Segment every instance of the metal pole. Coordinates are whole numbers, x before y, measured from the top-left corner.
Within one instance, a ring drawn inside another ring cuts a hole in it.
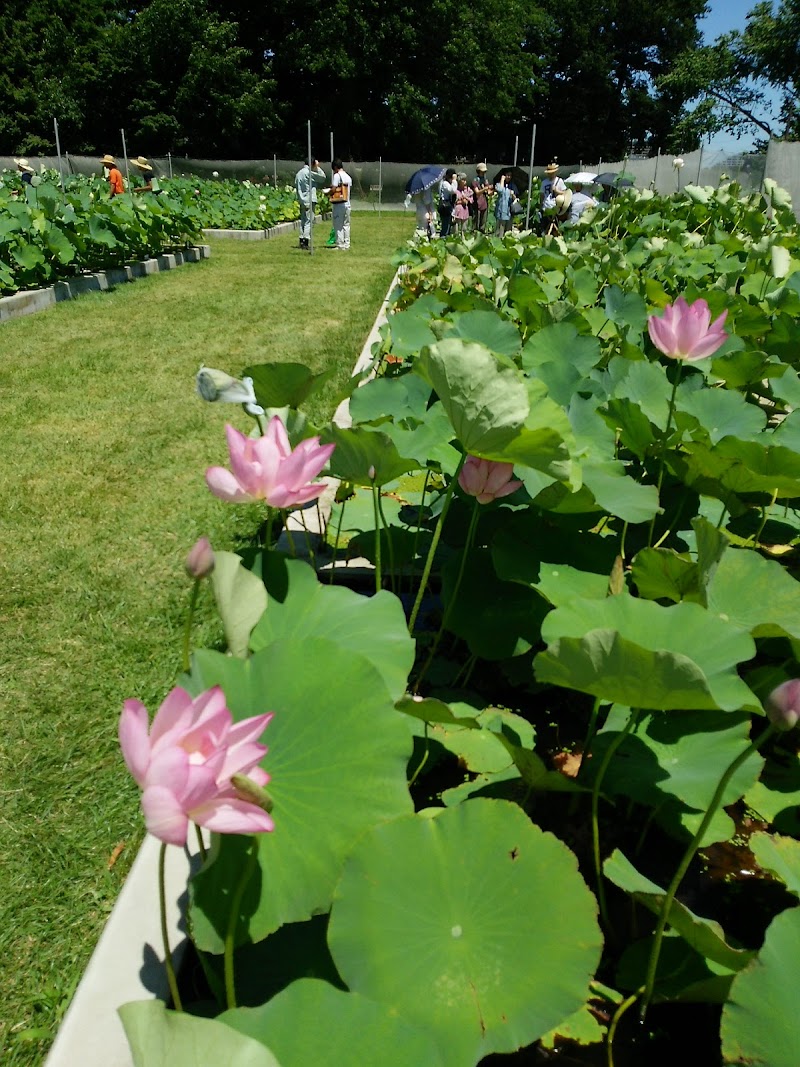
[[[703,154],[703,143],[701,142],[699,154],[697,174],[696,182],[695,184],[699,186],[700,184],[700,180],[702,164]]]
[[[658,171],[660,159],[661,151],[659,146],[657,150],[657,155],[655,161],[655,165],[653,183],[652,187],[655,192],[657,192],[657,183]]]
[[[309,184],[308,198],[309,235],[309,253],[313,256],[313,237],[314,225],[313,202],[312,162],[311,133],[311,123],[308,119],[307,126],[308,150]]]
[[[515,137],[515,144],[513,160],[513,166],[517,167],[518,155],[519,137],[517,134]]]
[[[124,129],[120,130],[122,140],[123,154],[125,163],[126,185],[129,188],[130,181],[129,176],[129,171],[127,151],[125,137]]]
[[[273,158],[273,169],[274,185],[277,189],[277,157],[275,152]]]
[[[62,193],[62,199],[65,203],[65,192],[61,153],[57,118],[53,118],[55,137],[56,147],[59,163],[60,182]]]
[[[526,229],[530,228],[531,198],[532,194],[533,170],[534,151],[535,149],[536,131],[537,127],[535,122],[532,129],[531,151],[530,155],[529,172],[528,198],[526,210]]]
[[[381,218],[382,204],[382,156],[379,156],[379,219]]]
[[[333,131],[330,131],[330,158],[332,162],[335,157],[334,154],[334,136]]]
[[[173,176],[173,172],[171,152],[168,152],[168,158],[169,176],[171,180]]]

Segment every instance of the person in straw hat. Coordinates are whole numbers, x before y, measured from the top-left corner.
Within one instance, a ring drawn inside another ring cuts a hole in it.
[[[543,180],[541,184],[540,196],[542,213],[552,213],[556,205],[556,197],[567,191],[565,183],[558,175],[559,165],[555,159],[545,167]]]
[[[33,174],[35,173],[33,167],[30,166],[28,160],[24,158],[15,158],[14,162],[20,174],[22,181],[27,184],[31,184]]]
[[[133,166],[137,168],[138,173],[145,179],[145,184],[134,186],[133,191],[137,193],[151,192],[156,194],[160,192],[161,188],[158,180],[148,159],[140,155],[130,161]]]
[[[109,183],[109,193],[111,198],[125,192],[124,182],[114,157],[106,153],[100,162],[103,167]]]

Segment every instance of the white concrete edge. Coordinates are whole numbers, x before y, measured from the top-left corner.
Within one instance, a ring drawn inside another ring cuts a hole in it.
[[[172,269],[189,262],[197,262],[210,257],[211,252],[209,244],[190,246],[176,253],[166,253],[120,267],[98,272],[86,272],[73,278],[62,279],[47,287],[33,290],[25,290],[0,298],[0,323],[48,309],[65,300],[74,299],[89,291],[106,291],[120,284],[134,281],[149,274]]]
[[[44,1067],[133,1067],[133,1060],[117,1009],[127,1002],[157,997],[166,1000],[168,992],[160,925],[157,876],[160,842],[149,834],[141,846],[62,1022]],[[194,850],[167,846],[165,862],[165,876],[169,938],[176,970],[187,943],[184,925],[185,901],[188,877],[198,858]],[[191,833],[189,843],[198,848]]]
[[[161,939],[157,881],[159,842],[148,834],[137,855],[60,1026],[44,1067],[135,1067],[117,1008],[130,1001],[158,998],[167,1000],[168,992]],[[166,857],[167,910],[170,943],[177,969],[187,941],[184,925],[185,897],[188,878],[197,857],[195,851],[168,847]],[[327,489],[319,503],[289,514],[289,530],[293,533],[298,557],[306,551],[306,532],[322,537],[338,483],[327,477]],[[353,370],[353,377],[368,369],[374,360],[373,346],[380,341],[379,327],[388,320],[389,304],[401,270],[395,274]],[[346,400],[336,412],[337,425],[349,426],[349,404]],[[352,560],[353,567],[373,568],[366,560]]]
[[[237,229],[226,229],[204,228],[201,232],[207,237],[214,237],[249,241],[266,240],[284,233],[290,232],[299,228],[299,219],[275,224],[275,226],[251,230]],[[314,224],[330,220],[331,216],[328,212],[314,215]]]

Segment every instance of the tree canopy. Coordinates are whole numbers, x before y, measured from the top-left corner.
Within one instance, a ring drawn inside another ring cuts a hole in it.
[[[54,117],[58,118],[63,146],[73,152],[109,150],[118,145],[122,127],[134,152],[253,158],[279,153],[299,157],[305,154],[307,119],[318,132],[320,153],[332,129],[338,151],[349,158],[442,159],[509,156],[515,134],[526,152],[532,123],[537,123],[537,155],[597,161],[666,146],[688,100],[696,99],[707,50],[701,49],[698,19],[706,12],[706,0],[506,0],[474,0],[460,7],[444,0],[308,0],[301,5],[292,0],[129,0],[7,0],[0,14],[0,153],[52,150]],[[789,46],[776,47],[789,19],[797,20],[798,0],[785,0],[776,15],[767,2],[742,36],[752,57],[748,75],[777,79],[798,59]],[[719,56],[719,79],[744,77],[739,41]]]

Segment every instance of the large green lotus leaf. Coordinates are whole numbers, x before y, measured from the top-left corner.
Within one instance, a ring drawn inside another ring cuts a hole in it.
[[[726,436],[732,436],[747,440],[758,436],[763,430],[766,424],[766,414],[761,407],[747,402],[741,394],[733,390],[715,389],[702,389],[694,392],[681,394],[677,405],[678,409],[694,416],[705,430],[712,444],[716,443]]]
[[[481,725],[473,715],[458,715],[450,706],[435,698],[416,696],[407,694],[395,704],[398,711],[426,723],[456,724],[462,729],[481,730]]]
[[[686,446],[689,453],[687,468],[691,478],[717,479],[724,489],[737,493],[777,493],[778,498],[800,496],[800,454],[789,448],[769,445],[769,435],[765,435],[765,442],[744,441],[731,437],[724,438],[712,448],[696,443]]]
[[[521,338],[517,326],[507,319],[500,316],[495,311],[473,310],[455,316],[451,325],[452,332],[445,336],[455,336],[466,342],[476,342],[498,355],[513,358],[518,354],[521,346]]]
[[[526,372],[539,378],[546,384],[550,395],[556,402],[565,406],[570,403],[578,383],[582,381],[600,358],[600,346],[596,337],[581,335],[572,323],[563,322],[548,326],[532,335],[523,348],[522,365]]]
[[[451,423],[441,403],[434,403],[418,423],[413,417],[402,421],[398,415],[394,421],[381,424],[382,431],[388,435],[401,455],[416,461],[416,465],[420,468],[436,465],[447,474],[453,474],[461,457],[461,453],[449,443],[454,435]],[[415,378],[427,389],[427,384]]]
[[[301,560],[285,560],[288,592],[282,601],[272,597],[250,637],[250,647],[255,653],[280,639],[289,638],[300,640],[317,636],[332,641],[346,653],[355,652],[367,658],[381,675],[393,700],[399,700],[405,691],[408,677],[414,661],[415,645],[408,633],[404,611],[400,600],[389,592],[381,591],[371,597],[365,597],[347,588],[320,583],[312,568]]]
[[[768,761],[760,780],[745,796],[745,803],[762,818],[771,824],[777,832],[800,838],[800,757],[785,753],[780,762],[773,760]]]
[[[509,1052],[535,1041],[574,1013],[584,1002],[587,985],[599,961],[602,940],[597,923],[595,900],[580,876],[574,855],[558,839],[534,826],[516,804],[476,798],[458,806],[395,820],[366,833],[349,857],[335,896],[328,939],[336,965],[350,988],[389,1006],[401,1017],[435,1034],[446,1067],[471,1067],[491,1052]]]
[[[210,1063],[230,1067],[283,1067],[270,1050],[252,1037],[237,1032],[218,1021],[166,1010],[166,1006],[159,1000],[126,1003],[118,1009],[131,1049],[134,1067],[209,1067]]]
[[[489,448],[477,450],[482,458],[514,463],[539,470],[577,489],[581,483],[580,469],[574,460],[575,440],[567,415],[561,407],[547,396],[532,397],[531,410],[523,427],[500,448]]]
[[[491,555],[495,570],[499,578],[533,586],[554,605],[566,602],[574,596],[590,598],[603,598],[607,595],[608,581],[617,552],[617,547],[613,540],[583,530],[577,531],[559,528],[543,521],[542,517],[530,510],[513,512],[507,522],[491,541]]]
[[[212,587],[230,651],[234,656],[242,657],[247,655],[250,634],[267,607],[267,593],[261,579],[244,566],[240,557],[233,553],[220,551],[215,553],[215,566],[211,576]]]
[[[737,1065],[746,1064],[750,1067],[796,1067],[800,1060],[800,1036],[797,1023],[796,977],[800,958],[800,909],[792,908],[781,913],[771,922],[757,959],[744,971],[737,975],[722,1013],[721,1032],[723,1058],[726,1064]]]
[[[382,676],[366,658],[335,643],[315,637],[298,637],[275,641],[245,662],[203,649],[195,655],[191,683],[195,693],[220,684],[235,721],[269,710],[276,712],[266,734],[269,750],[263,764],[271,776],[269,791],[274,801],[275,832],[258,836],[258,868],[244,902],[246,920],[240,924],[239,941],[259,941],[284,923],[303,921],[328,907],[344,858],[365,828],[412,809],[406,783],[406,767],[413,741],[405,719],[395,709]],[[215,840],[211,860],[193,880],[191,922],[199,948],[220,954],[227,924],[231,888],[239,878],[248,839],[223,834]]]
[[[656,486],[643,484],[628,476],[621,462],[610,459],[604,462],[590,461],[582,464],[582,475],[584,483],[600,506],[610,514],[634,524],[647,521],[655,516],[659,509],[658,491]]]
[[[796,639],[800,638],[800,584],[779,562],[766,559],[754,551],[730,549],[722,556],[707,587],[707,601],[709,610],[756,637],[766,637],[786,635]]]
[[[336,446],[330,460],[330,471],[333,476],[356,485],[370,487],[373,483],[382,486],[421,466],[417,460],[400,456],[394,443],[386,433],[364,427],[344,428],[331,424],[321,435],[322,443],[332,443]]]
[[[431,725],[428,735],[457,757],[461,765],[472,773],[485,774],[494,774],[511,766],[514,761],[508,749],[498,735],[502,733],[514,739],[515,743],[521,747],[533,749],[534,745],[533,729],[527,721],[505,709],[489,708],[477,714],[477,721],[482,728],[475,730],[458,722],[451,724],[440,723]]]
[[[430,386],[417,376],[412,374],[405,374],[398,378],[376,377],[355,390],[350,400],[349,410],[353,423],[376,422],[390,418],[400,421],[411,417],[416,420],[424,420],[431,392]]]
[[[789,891],[796,896],[800,896],[800,842],[792,838],[760,832],[750,836],[749,846],[760,867],[771,872],[783,881]]]
[[[731,984],[737,973],[699,953],[673,929],[666,932],[662,942],[656,974],[654,1000],[671,1000],[717,1004],[723,1004],[727,999]],[[634,990],[644,986],[653,940],[652,936],[633,942],[623,951],[615,975],[615,982],[624,990]]]
[[[551,612],[542,623],[542,637],[550,647],[533,662],[537,680],[587,692],[611,702],[651,710],[686,709],[761,710],[756,698],[735,672],[737,665],[752,658],[756,650],[751,637],[696,604],[682,603],[666,607],[622,594],[602,600],[576,600]]]
[[[517,583],[501,581],[493,571],[488,550],[483,548],[470,550],[461,584],[454,604],[448,615],[447,628],[466,641],[472,653],[483,658],[493,660],[503,659],[524,653],[539,639],[539,626],[546,610],[545,603],[534,590]],[[442,575],[445,604],[450,603],[461,559],[457,556],[450,559],[443,569]]]
[[[656,434],[650,421],[637,404],[627,398],[612,398],[607,405],[607,413],[599,413],[610,426],[619,432],[619,438],[622,444],[640,458],[646,456],[656,440]]]
[[[605,308],[608,319],[617,325],[628,326],[636,333],[641,333],[645,326],[647,318],[647,309],[644,301],[638,293],[624,292],[618,285],[610,285],[605,292]]]
[[[696,915],[678,900],[674,898],[668,916],[668,923],[676,931],[702,956],[732,971],[741,971],[756,954],[752,951],[738,948],[729,944],[724,931],[717,922]],[[613,883],[657,915],[660,911],[666,894],[665,890],[637,871],[621,851],[615,850],[602,866],[605,874]]]
[[[310,396],[319,391],[337,371],[335,366],[316,374],[304,364],[275,362],[256,365],[245,368],[242,375],[252,377],[254,390],[259,404],[266,408],[277,408],[284,407],[297,408]]]
[[[604,791],[629,797],[657,811],[657,820],[676,836],[689,838],[696,832],[724,772],[749,744],[751,720],[747,713],[730,712],[723,716],[713,711],[675,711],[667,716],[659,713],[641,718],[634,729],[622,742],[608,768],[603,783]],[[758,781],[765,760],[755,751],[737,771],[728,785],[722,799],[722,808],[736,802]],[[588,765],[590,773],[598,765],[608,745],[618,739],[619,724],[615,723],[599,733],[593,745],[593,759]],[[702,846],[728,839],[733,831],[733,822],[724,814],[712,823],[701,842]]]
[[[423,350],[413,367],[435,390],[449,417],[456,436],[466,452],[491,458],[493,452],[501,451],[508,442],[520,432],[530,412],[528,393],[520,372],[515,368],[503,365],[485,346],[456,339],[448,339]]]
[[[643,548],[634,557],[631,567],[631,578],[642,598],[653,600],[668,599],[676,603],[685,599],[698,600],[700,591],[698,567],[696,563],[672,550],[664,549]]]
[[[416,309],[412,304],[411,308],[395,312],[389,319],[390,347],[391,352],[398,357],[405,358],[416,356],[425,346],[433,344],[436,339],[430,327],[420,314],[416,313]]]
[[[669,398],[672,388],[666,374],[665,368],[659,364],[642,361],[632,362],[617,357],[609,363],[608,371],[618,377],[613,387],[609,389],[609,397],[626,399],[639,408],[651,423],[662,430],[666,429],[669,407]]]
[[[218,1022],[271,1048],[280,1058],[282,1067],[316,1067],[327,1064],[333,1067],[365,1067],[379,1064],[384,1067],[442,1067],[442,1061],[432,1035],[409,1024],[389,1008],[354,992],[344,992],[320,980],[302,979],[293,983],[261,1007],[229,1009],[218,1017]]]

